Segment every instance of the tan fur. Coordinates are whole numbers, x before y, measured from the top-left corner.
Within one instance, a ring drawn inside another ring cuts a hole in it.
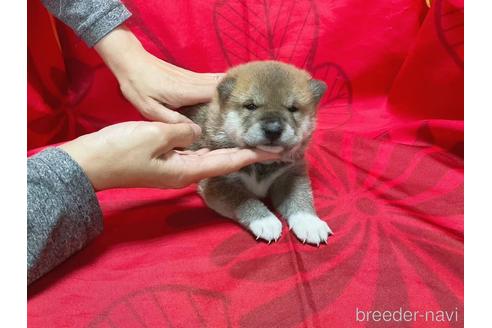
[[[219,213],[237,221],[259,238],[271,241],[280,238],[281,225],[278,220],[259,198],[270,197],[278,211],[288,220],[297,236],[310,243],[317,244],[326,240],[330,231],[327,225],[316,216],[312,202],[311,188],[305,168],[304,153],[315,126],[316,107],[326,88],[323,82],[315,80],[306,72],[288,64],[272,61],[263,61],[244,64],[230,69],[219,85],[211,103],[186,109],[184,113],[202,127],[202,137],[190,149],[208,148],[212,149],[236,147],[250,147],[265,146],[280,147],[284,149],[282,161],[269,164],[255,164],[244,168],[239,172],[227,176],[208,179],[201,181],[199,191],[208,205]]]
[[[195,149],[206,147],[212,149],[245,146],[231,140],[224,140],[220,137],[224,134],[224,121],[227,113],[236,110],[242,111],[241,104],[250,99],[262,103],[271,99],[274,105],[279,106],[273,111],[286,111],[285,107],[295,103],[299,109],[297,116],[304,118],[312,123],[312,127],[306,131],[308,135],[302,139],[309,139],[314,125],[317,101],[314,100],[308,83],[312,78],[308,73],[291,65],[275,61],[259,61],[240,65],[233,68],[228,71],[225,78],[236,78],[236,83],[227,103],[221,105],[218,90],[209,104],[186,109],[182,112],[202,127],[203,132],[201,140],[190,148]],[[267,90],[274,89],[276,94]],[[279,77],[274,79],[270,78],[276,75]],[[256,91],[264,91],[263,95]],[[302,120],[299,120],[298,124],[302,124]],[[242,112],[249,114],[246,110]]]

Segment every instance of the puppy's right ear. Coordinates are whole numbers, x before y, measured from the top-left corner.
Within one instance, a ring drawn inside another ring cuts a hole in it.
[[[219,99],[222,104],[226,102],[230,96],[234,88],[236,81],[236,79],[232,77],[226,77],[218,84],[217,88]]]
[[[308,82],[314,99],[316,103],[318,103],[324,94],[327,88],[327,86],[325,82],[320,80],[312,79]]]

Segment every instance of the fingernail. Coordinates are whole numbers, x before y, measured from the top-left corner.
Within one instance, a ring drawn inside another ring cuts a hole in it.
[[[200,126],[196,124],[192,124],[191,126],[193,130],[194,134],[195,137],[199,137],[201,135],[202,131],[201,127]]]

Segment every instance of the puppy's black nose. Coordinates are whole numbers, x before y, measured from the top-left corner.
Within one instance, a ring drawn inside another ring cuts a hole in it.
[[[281,135],[283,131],[283,126],[282,122],[278,119],[269,119],[262,122],[262,127],[265,137],[271,141],[274,141],[278,139]]]

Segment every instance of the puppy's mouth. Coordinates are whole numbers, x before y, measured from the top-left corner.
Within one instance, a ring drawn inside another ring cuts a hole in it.
[[[265,145],[257,145],[256,148],[266,152],[273,153],[277,154],[282,152],[286,149],[285,148],[281,146]]]
[[[261,142],[255,143],[249,143],[245,142],[247,147],[251,148],[255,148],[267,152],[277,154],[286,154],[296,149],[300,146],[301,140],[297,141],[298,140],[290,140],[290,142],[283,142],[279,141],[275,142],[265,140]]]
[[[235,131],[235,139],[239,142],[237,143],[250,148],[255,148],[266,152],[278,154],[281,153],[287,153],[297,148],[302,141],[302,137],[298,135],[298,131],[294,130],[291,126],[286,124],[282,126],[274,125],[270,125],[263,123],[256,123],[244,131]]]
[[[242,138],[242,144],[249,148],[255,148],[266,152],[278,154],[279,153],[287,153],[294,149],[298,148],[302,140],[297,137],[293,138],[289,138],[289,140],[276,140],[274,141],[270,140],[266,140],[262,138],[259,140],[249,140],[246,138]]]
[[[284,142],[280,140],[276,140],[274,141],[262,139],[258,140],[249,140],[246,138],[242,138],[242,144],[249,148],[255,148],[266,152],[273,153],[278,153],[287,152],[296,147],[297,143],[291,144],[294,140],[288,140],[291,142]]]

